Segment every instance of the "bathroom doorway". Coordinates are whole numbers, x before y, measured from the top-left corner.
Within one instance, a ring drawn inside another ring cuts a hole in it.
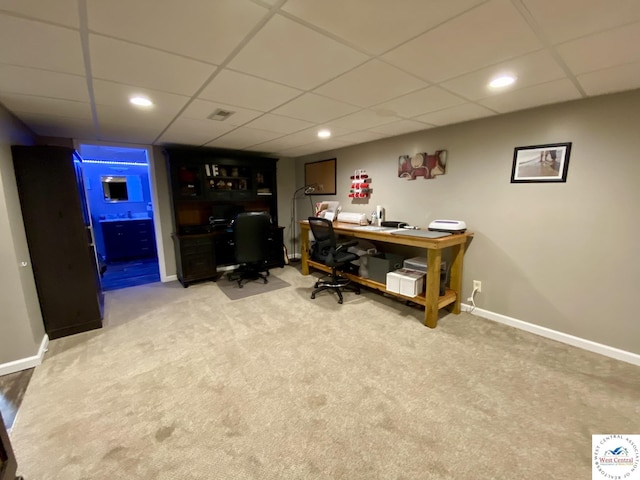
[[[77,149],[82,159],[82,168],[85,192],[92,224],[94,241],[103,291],[114,290],[161,281],[159,264],[158,247],[155,231],[152,176],[150,172],[149,151],[145,148],[80,143]]]

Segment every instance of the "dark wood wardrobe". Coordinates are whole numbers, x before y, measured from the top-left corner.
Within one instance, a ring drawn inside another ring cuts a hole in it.
[[[53,339],[102,327],[103,298],[97,266],[91,229],[80,168],[80,158],[72,148],[52,146],[12,146],[12,154],[20,201],[34,276],[46,332]]]

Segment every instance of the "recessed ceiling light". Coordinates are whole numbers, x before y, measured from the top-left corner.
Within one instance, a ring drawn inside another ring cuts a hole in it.
[[[328,138],[331,136],[331,132],[328,130],[324,129],[318,131],[317,136],[320,138]]]
[[[500,75],[492,80],[488,85],[492,88],[502,88],[511,85],[516,81],[516,77],[512,75]]]
[[[130,103],[131,103],[137,106],[148,107],[153,105],[153,102],[149,99],[145,97],[141,96],[134,96],[130,98]]]

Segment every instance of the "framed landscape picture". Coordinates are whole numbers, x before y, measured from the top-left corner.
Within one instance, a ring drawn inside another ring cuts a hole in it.
[[[561,143],[519,147],[514,149],[511,183],[559,182],[566,182],[569,160],[571,149],[571,142],[566,143]]]

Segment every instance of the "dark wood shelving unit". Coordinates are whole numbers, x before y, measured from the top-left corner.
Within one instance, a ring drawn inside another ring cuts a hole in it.
[[[233,233],[228,224],[241,211],[264,211],[270,214],[273,225],[270,248],[271,252],[269,267],[284,267],[283,227],[278,226],[276,159],[255,156],[242,152],[223,152],[207,148],[166,147],[165,152],[171,185],[173,216],[173,235],[178,280],[186,287],[196,281],[215,279],[219,276],[218,267],[235,264],[233,240]]]
[[[46,333],[53,339],[102,327],[103,297],[98,271],[92,232],[84,202],[81,174],[77,170],[74,161],[79,159],[71,148],[52,146],[12,146],[12,154],[22,213],[33,271]]]

